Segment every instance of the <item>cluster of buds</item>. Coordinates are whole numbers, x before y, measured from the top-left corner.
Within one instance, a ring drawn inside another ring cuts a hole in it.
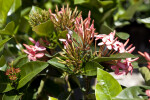
[[[74,38],[72,35],[73,35],[73,31],[71,35],[70,33],[71,32],[68,32],[67,37],[67,39],[58,39],[63,42],[64,46],[64,50],[62,51],[64,51],[66,55],[61,54],[65,59],[65,61],[60,59],[62,64],[63,63],[66,64],[68,66],[74,66],[71,69],[73,72],[78,73],[80,72],[80,68],[82,67],[83,62],[87,62],[90,58],[90,46],[94,39],[94,35],[96,34],[95,31],[94,24],[94,20],[90,26],[91,17],[90,19],[91,12],[89,10],[88,19],[87,17],[84,21],[81,17],[76,18],[74,25],[75,25],[74,34],[77,34],[75,35],[79,37],[78,38]]]
[[[147,67],[150,69],[150,55],[146,52],[143,53],[139,51],[137,52],[147,60],[147,65],[148,63]],[[150,43],[150,40],[149,41]]]
[[[50,16],[49,12],[44,10],[40,11],[42,12],[37,11],[30,14],[29,17],[29,24],[32,26],[30,27],[34,27],[49,20],[50,20],[49,16]]]
[[[149,98],[148,100],[150,100],[150,94],[150,90],[146,90],[145,92],[146,94]]]
[[[28,54],[28,59],[31,60],[36,61],[37,59],[38,57],[38,59],[44,57],[46,49],[45,47],[41,45],[39,41],[36,42],[33,38],[29,37],[29,40],[36,45],[33,46],[33,45],[22,44],[26,47],[27,50],[24,49],[23,51],[27,54]]]
[[[90,47],[90,46],[94,39],[94,35],[96,35],[94,25],[94,20],[93,20],[91,25],[90,26],[91,17],[90,19],[91,13],[91,11],[90,10],[88,14],[88,18],[86,18],[83,22],[83,18],[82,17],[76,18],[75,25],[75,29],[74,30],[77,34],[79,38],[80,36],[82,43],[79,43],[82,45],[78,46],[82,49],[86,49],[85,50]]]
[[[132,53],[134,51],[135,47],[132,47],[132,44],[130,45],[126,48],[125,47],[129,41],[129,38],[124,44],[118,41],[117,38],[113,38],[115,37],[115,32],[116,31],[112,32],[108,35],[104,34],[95,35],[96,39],[95,39],[96,41],[100,39],[103,41],[97,44],[100,46],[99,53],[100,56],[109,56],[110,54],[119,53]],[[115,70],[115,74],[119,75],[123,74],[127,74],[130,71],[132,75],[133,67],[133,66],[131,62],[133,62],[139,59],[140,58],[130,59],[132,58],[127,58],[124,60],[116,60],[113,66],[110,67],[114,70]],[[119,72],[120,68],[123,71]],[[105,46],[105,50],[104,48]]]
[[[6,71],[6,75],[10,77],[8,78],[13,81],[17,80],[17,73],[21,72],[20,71],[20,69],[19,68],[9,67]]]
[[[77,10],[77,6],[73,12],[72,11],[69,7],[69,5],[67,5],[67,8],[64,8],[64,5],[62,9],[61,7],[61,11],[59,11],[57,5],[55,11],[56,14],[52,13],[51,9],[49,9],[50,14],[50,18],[53,23],[54,23],[54,28],[55,26],[56,30],[62,30],[60,31],[68,30],[66,28],[72,29],[74,26],[75,18],[79,17],[81,15],[81,11],[80,14]]]

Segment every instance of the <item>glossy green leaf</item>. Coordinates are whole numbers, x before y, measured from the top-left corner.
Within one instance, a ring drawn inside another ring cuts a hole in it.
[[[0,28],[4,26],[6,22],[7,14],[11,7],[14,1],[15,0],[0,0]]]
[[[90,76],[98,75],[97,74],[97,68],[99,68],[103,69],[103,65],[102,67],[99,63],[93,61],[89,61],[91,62],[87,62],[85,65],[84,70],[85,71],[85,75]]]
[[[116,33],[118,37],[124,40],[127,40],[128,39],[130,35],[128,33],[122,32],[118,32]]]
[[[112,76],[107,72],[103,70],[98,68],[97,71],[97,79],[98,83],[97,83],[95,92],[96,98],[96,100],[112,100],[112,98],[118,95],[122,90],[121,86],[120,85],[117,80],[115,80],[113,76]]]
[[[20,100],[20,99],[22,95],[16,95],[8,94],[4,94],[2,100]]]
[[[145,93],[146,90],[149,89],[150,89],[150,87],[144,86],[132,86],[134,87],[130,87],[123,90],[118,96],[113,99],[114,100],[147,100],[148,98]]]
[[[20,77],[19,83],[17,89],[21,88],[22,87],[34,77],[48,66],[48,63],[44,62],[36,61],[34,62],[30,62],[25,64],[21,67],[20,68],[21,72],[20,73],[21,76]]]
[[[0,41],[0,48],[8,41],[12,38],[7,38],[5,39]]]
[[[35,31],[38,35],[43,36],[49,36],[49,34],[53,32],[53,27],[54,29],[53,23],[49,20],[45,22],[38,25],[34,27],[33,26],[33,31]]]
[[[5,74],[5,72],[1,71],[0,72],[0,93],[6,92],[12,90],[13,89],[9,83],[8,75],[7,77]]]
[[[51,59],[47,62],[55,67],[59,68],[65,71],[67,70],[67,67],[63,64],[59,62],[61,61],[56,58],[53,58]]]
[[[138,21],[146,24],[150,24],[150,17],[142,19],[138,19]]]
[[[3,67],[5,65],[6,61],[3,55],[0,57],[0,67]]]
[[[87,3],[91,0],[74,0],[74,4],[78,4]]]
[[[14,31],[15,25],[13,21],[12,21],[10,22],[9,22],[3,30],[0,30],[0,34],[9,35],[13,35],[14,33]]]
[[[137,57],[129,53],[119,53],[117,54],[112,55],[109,57],[97,57],[93,60],[97,62],[102,62],[106,61],[115,60],[129,58],[135,58]]]

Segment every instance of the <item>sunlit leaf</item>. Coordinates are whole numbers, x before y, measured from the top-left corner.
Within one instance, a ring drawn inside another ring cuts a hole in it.
[[[113,76],[112,76],[107,72],[103,70],[98,68],[97,73],[97,79],[98,83],[96,85],[95,96],[96,94],[96,100],[112,100],[112,98],[118,95],[122,90],[121,86],[120,85],[117,80],[115,80]]]
[[[11,7],[14,1],[15,0],[0,0],[0,28],[4,26],[6,22],[7,14]]]

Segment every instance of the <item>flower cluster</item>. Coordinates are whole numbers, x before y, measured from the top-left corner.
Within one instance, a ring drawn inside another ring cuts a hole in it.
[[[91,25],[90,26],[91,17],[90,19],[91,13],[91,11],[89,11],[88,15],[88,19],[87,17],[84,21],[82,17],[76,18],[75,25],[75,29],[74,30],[78,35],[79,38],[80,36],[82,43],[80,46],[82,49],[85,49],[90,46],[94,39],[94,35],[96,35],[94,25],[94,20],[93,20]]]
[[[112,32],[108,35],[104,34],[95,35],[96,39],[95,39],[96,41],[100,39],[103,41],[97,44],[100,46],[101,46],[100,49],[100,54],[103,56],[109,56],[111,54],[116,53],[114,52],[119,53],[132,53],[135,48],[136,47],[132,47],[132,44],[130,45],[126,48],[125,47],[129,41],[129,38],[124,44],[118,41],[117,38],[113,38],[115,37],[115,32],[116,31]],[[133,67],[133,66],[131,62],[133,62],[139,59],[137,58],[133,59],[129,58],[124,59],[126,60],[120,60],[122,59],[115,61],[116,64],[110,67],[114,70],[115,70],[115,74],[119,75],[123,74],[127,74],[130,71],[132,75]],[[119,72],[120,68],[123,71]],[[104,50],[104,45],[107,48],[105,49]],[[109,52],[107,51],[112,50]],[[114,51],[113,53],[111,52]]]
[[[66,37],[68,38],[64,39],[58,39],[63,42],[64,46],[64,51],[66,54],[67,55],[60,54],[66,58],[65,61],[61,61],[61,63],[63,62],[68,66],[73,66],[71,65],[75,66],[72,68],[73,72],[78,73],[81,67],[83,62],[87,62],[89,60],[90,52],[89,53],[90,46],[94,39],[94,35],[96,34],[95,31],[94,24],[94,20],[91,25],[90,23],[91,19],[90,17],[91,13],[89,10],[88,19],[87,17],[84,21],[82,17],[77,17],[74,23],[75,26],[74,31],[76,32],[72,33],[74,32],[68,32],[67,36]],[[77,38],[73,37],[73,35],[77,36]]]
[[[146,52],[143,53],[139,51],[137,52],[147,60],[147,65],[148,63],[147,67],[150,69],[150,55]],[[150,43],[150,40],[149,41]]]
[[[9,76],[9,79],[14,81],[17,80],[17,75],[16,77],[17,73],[19,73],[21,70],[18,68],[11,67],[6,70],[6,75]]]
[[[60,31],[64,30],[62,31],[66,30],[66,28],[72,29],[74,26],[75,18],[79,17],[81,15],[81,11],[80,14],[77,10],[77,6],[73,12],[69,7],[69,5],[67,5],[67,8],[64,8],[64,5],[62,9],[61,7],[61,11],[59,11],[57,5],[55,10],[56,14],[52,13],[51,9],[49,9],[50,14],[50,18],[53,23],[54,23],[54,27],[57,28],[55,29]]]
[[[150,100],[150,94],[150,90],[146,90],[145,92],[146,94],[149,98],[148,100]]]
[[[29,37],[29,40],[36,45],[33,46],[33,45],[22,44],[26,47],[27,50],[24,49],[23,51],[27,54],[28,54],[29,61],[30,60],[36,61],[38,57],[39,58],[40,58],[44,57],[45,53],[43,53],[47,50],[46,49],[45,47],[41,45],[39,41],[36,42],[33,38]]]

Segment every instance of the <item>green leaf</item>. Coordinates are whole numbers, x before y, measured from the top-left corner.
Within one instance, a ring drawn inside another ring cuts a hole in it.
[[[21,10],[22,4],[22,0],[14,0],[13,4],[12,4],[11,8],[8,13],[9,14],[7,19],[8,21],[12,21],[13,20],[16,26],[19,24],[20,24],[21,17],[20,19],[21,15]]]
[[[93,60],[97,62],[102,62],[106,61],[115,60],[129,58],[135,58],[137,57],[129,53],[119,53],[117,54],[112,55],[109,57],[97,57]]]
[[[48,66],[48,63],[44,62],[36,61],[34,62],[30,62],[25,64],[21,67],[20,68],[21,71],[20,74],[21,75],[17,89],[21,88],[22,87],[34,77]]]
[[[59,99],[49,96],[48,95],[48,100],[57,100]]]
[[[142,19],[137,19],[138,21],[146,24],[150,24],[150,17]]]
[[[128,39],[130,35],[128,33],[122,32],[117,32],[116,34],[120,39],[127,40]]]
[[[98,83],[97,83],[95,92],[96,98],[96,100],[112,100],[112,98],[118,95],[122,90],[121,86],[120,85],[117,80],[115,80],[113,76],[112,76],[107,72],[103,70],[98,68],[97,71],[97,79]]]
[[[102,24],[101,26],[100,33],[103,34],[108,34],[114,31],[114,30],[110,28],[110,27],[105,24]],[[125,40],[129,38],[129,34],[122,32],[117,32],[115,35],[121,39]]]
[[[115,8],[113,8],[106,12],[105,13],[100,21],[101,22],[105,21],[111,14],[112,16],[112,13],[116,10],[116,6]]]
[[[49,36],[49,34],[53,32],[54,27],[52,22],[49,20],[45,22],[38,25],[34,27],[33,28],[32,30],[36,32],[38,35],[43,36]]]
[[[133,16],[141,4],[142,4],[143,0],[137,0],[139,1],[134,4],[129,6],[129,8],[125,11],[126,12],[121,15],[120,16],[121,19],[130,20]]]
[[[6,22],[7,14],[11,7],[14,1],[15,0],[0,0],[0,28],[4,26]]]
[[[150,17],[142,19],[137,19],[137,21],[145,24],[146,26],[146,27],[150,28]]]
[[[112,5],[113,3],[113,1],[112,0],[104,1],[98,0],[99,3],[103,6]]]
[[[7,77],[5,74],[5,72],[1,71],[0,72],[0,93],[6,92],[12,90],[13,89],[9,83],[8,75]]]
[[[2,100],[20,100],[20,99],[22,95],[16,95],[8,94],[4,94]]]
[[[85,65],[84,70],[85,71],[85,75],[90,76],[98,75],[97,74],[97,68],[99,68],[103,69],[103,65],[102,67],[99,63],[93,61],[89,61],[91,62],[87,62]]]
[[[108,34],[112,32],[113,32],[113,28],[112,30],[108,25],[104,24],[102,24],[100,29],[100,33],[103,34]]]
[[[6,61],[3,55],[0,57],[0,67],[3,67],[5,65]]]
[[[112,100],[148,100],[148,96],[146,96],[145,91],[146,89],[150,89],[150,87],[144,86],[132,86],[134,87],[130,87],[125,89],[116,97],[114,97],[116,98]]]
[[[9,35],[13,35],[14,33],[14,31],[15,25],[13,21],[12,21],[10,22],[9,22],[3,30],[0,30],[0,34]]]
[[[142,67],[139,69],[147,85],[150,85],[150,72],[148,68],[146,67]]]
[[[67,67],[63,64],[58,61],[61,61],[56,58],[53,58],[51,59],[47,62],[55,67],[59,68],[65,71],[67,70]]]
[[[87,3],[91,0],[74,0],[74,4],[78,4]]]
[[[0,48],[8,41],[12,38],[7,38],[5,39],[0,41]]]
[[[22,55],[18,57],[13,61],[13,65],[15,68],[20,67],[29,61],[27,56],[26,55]]]
[[[34,6],[33,5],[29,14],[32,14],[36,12],[41,12],[42,9],[38,7]]]

